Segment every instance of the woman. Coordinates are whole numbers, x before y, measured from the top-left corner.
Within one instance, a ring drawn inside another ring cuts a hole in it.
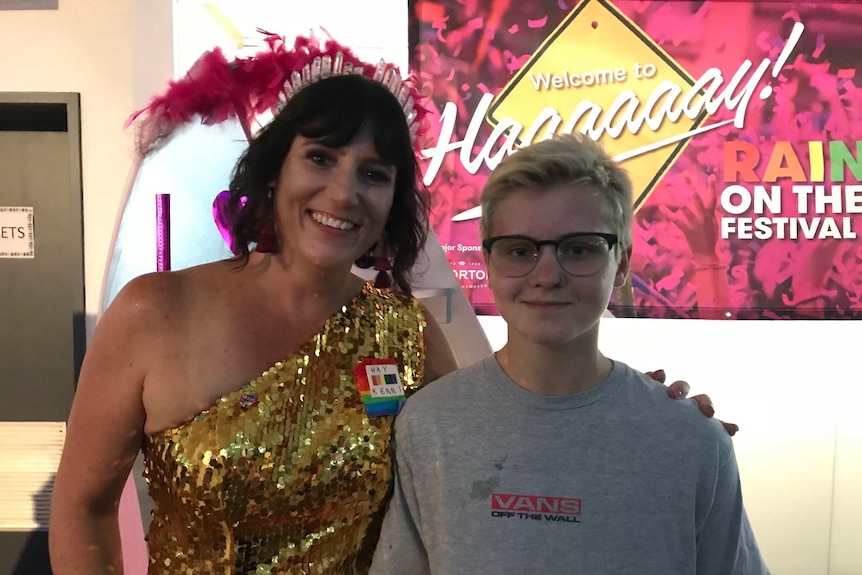
[[[57,575],[123,572],[116,512],[121,492],[138,450],[143,449],[154,510],[148,538],[150,573],[367,573],[392,479],[389,443],[391,420],[401,401],[373,397],[368,379],[394,362],[406,396],[422,384],[454,370],[457,366],[447,342],[431,316],[410,294],[408,274],[425,240],[426,202],[417,186],[418,170],[412,143],[421,109],[413,106],[415,89],[388,74],[389,67],[344,73],[364,64],[332,42],[322,52],[301,38],[290,58],[279,59],[288,79],[288,68],[318,61],[286,87],[287,104],[253,140],[237,166],[230,189],[235,221],[232,230],[239,257],[174,272],[149,274],[128,283],[99,322],[82,368],[55,490],[51,529],[51,560]],[[350,266],[375,260],[391,271],[395,289],[380,289],[352,275]]]
[[[69,423],[67,444],[57,481],[52,522],[52,557],[57,573],[121,572],[116,509],[122,486],[142,445],[155,509],[149,536],[150,572],[244,572],[269,565],[281,572],[354,572],[363,569],[391,480],[388,444],[390,416],[369,417],[351,376],[361,360],[371,357],[396,360],[407,391],[456,368],[454,357],[431,316],[409,294],[408,274],[425,240],[426,203],[416,186],[418,171],[404,106],[385,85],[362,74],[340,74],[300,87],[273,121],[252,142],[237,167],[230,191],[237,207],[244,202],[233,230],[241,252],[239,259],[139,277],[125,287],[103,317],[88,349]],[[392,278],[400,293],[375,288],[352,274],[351,265],[373,253],[391,254]]]

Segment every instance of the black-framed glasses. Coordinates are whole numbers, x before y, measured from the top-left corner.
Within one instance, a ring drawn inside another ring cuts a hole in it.
[[[482,241],[483,248],[489,253],[490,263],[503,275],[509,277],[524,277],[536,267],[542,246],[547,245],[553,246],[557,260],[564,271],[575,276],[587,276],[597,273],[606,264],[608,254],[618,242],[618,235],[595,232],[579,232],[565,235],[555,240],[539,240],[523,235],[507,235],[488,238]]]

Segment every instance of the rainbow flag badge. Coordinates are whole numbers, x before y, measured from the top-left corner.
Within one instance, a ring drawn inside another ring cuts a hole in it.
[[[369,358],[361,361],[354,370],[355,383],[369,417],[398,414],[405,400],[404,389],[400,376],[398,362],[393,359],[381,359]]]

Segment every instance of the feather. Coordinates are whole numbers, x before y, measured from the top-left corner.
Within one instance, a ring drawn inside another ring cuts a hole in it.
[[[371,76],[376,66],[362,61],[347,47],[330,38],[323,41],[313,36],[298,36],[291,47],[282,36],[259,28],[257,32],[263,36],[265,47],[259,52],[249,57],[239,57],[229,61],[218,47],[203,53],[182,78],[170,82],[164,91],[152,99],[146,107],[131,114],[124,127],[137,126],[137,150],[144,157],[168,141],[179,128],[192,121],[199,121],[207,125],[213,125],[236,118],[242,126],[248,139],[252,137],[250,127],[257,116],[274,109],[287,97],[283,87],[293,72],[300,71],[317,57],[329,56],[333,61],[340,51],[344,63],[363,68],[365,76]],[[411,75],[405,82],[413,99],[417,122],[423,127],[428,110],[419,103],[423,100],[416,87],[417,79]],[[397,67],[386,64],[390,68],[401,74]]]

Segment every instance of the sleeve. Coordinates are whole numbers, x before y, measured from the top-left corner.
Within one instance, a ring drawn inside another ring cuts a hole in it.
[[[410,449],[404,429],[399,424],[400,417],[396,417],[395,434],[392,442],[395,447],[394,482],[394,491],[384,518],[380,537],[374,554],[370,575],[431,575],[428,557],[420,535],[421,522],[418,503],[409,464]]]
[[[769,575],[769,571],[762,558],[743,505],[741,484],[734,452],[729,438],[721,438],[725,444],[720,447],[720,459],[711,499],[707,496],[703,496],[704,501],[698,501],[697,536],[697,575]]]

